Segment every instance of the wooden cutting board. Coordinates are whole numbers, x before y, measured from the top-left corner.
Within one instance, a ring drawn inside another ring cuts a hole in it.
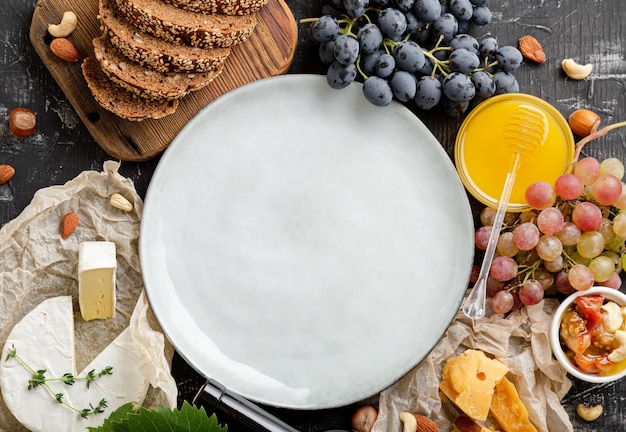
[[[158,120],[150,119],[138,122],[125,120],[100,107],[91,94],[81,72],[82,59],[93,54],[92,39],[102,34],[97,16],[98,10],[98,0],[39,0],[35,8],[30,29],[30,40],[37,53],[60,87],[96,141],[111,156],[122,161],[142,161],[150,159],[161,153],[189,120],[210,102],[229,91],[253,81],[286,73],[293,59],[297,42],[297,24],[288,6],[281,0],[270,0],[258,13],[258,23],[253,33],[247,41],[234,47],[225,64],[223,72],[209,85],[184,97],[175,113]],[[82,58],[76,63],[67,63],[54,56],[48,47],[52,37],[46,32],[49,23],[58,24],[65,10],[75,11],[79,22],[77,28],[68,38],[72,39]]]

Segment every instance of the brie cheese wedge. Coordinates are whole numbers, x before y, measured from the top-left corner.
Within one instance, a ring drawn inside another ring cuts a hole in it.
[[[85,431],[87,427],[101,426],[110,413],[125,403],[132,402],[140,405],[145,398],[149,383],[138,368],[142,360],[140,354],[136,352],[130,329],[126,329],[113,341],[80,373],[76,375],[74,355],[74,323],[71,296],[61,296],[46,300],[36,307],[14,326],[1,353],[0,366],[0,386],[5,403],[17,420],[33,432],[54,430],[66,432]],[[17,358],[6,357],[11,349],[35,370],[45,369],[46,378],[60,377],[70,372],[76,377],[82,377],[92,370],[97,373],[109,366],[113,368],[111,374],[96,378],[87,389],[85,381],[77,381],[71,386],[58,381],[50,381],[49,384],[54,393],[62,393],[64,402],[80,410],[97,406],[101,399],[106,399],[107,407],[103,413],[88,415],[86,419],[57,401],[42,385],[28,391],[28,383],[32,375]]]

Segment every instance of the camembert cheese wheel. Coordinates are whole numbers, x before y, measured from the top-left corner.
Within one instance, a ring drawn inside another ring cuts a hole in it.
[[[3,400],[16,419],[31,431],[61,431],[66,432],[85,431],[87,427],[99,427],[113,410],[130,401],[141,405],[145,397],[149,384],[138,367],[143,362],[128,327],[77,375],[75,370],[74,349],[74,320],[71,296],[61,296],[46,300],[37,306],[15,325],[8,337],[0,357],[0,384]],[[84,381],[78,381],[70,386],[57,381],[50,381],[49,385],[53,392],[63,394],[63,400],[71,406],[81,409],[97,406],[101,399],[106,399],[107,407],[103,413],[88,415],[86,419],[60,403],[41,385],[29,391],[28,387],[32,374],[17,358],[6,355],[13,349],[16,354],[35,370],[45,369],[45,378],[62,377],[66,372],[81,377],[93,369],[97,373],[108,367],[112,367],[112,374],[103,376],[93,381],[88,390]]]

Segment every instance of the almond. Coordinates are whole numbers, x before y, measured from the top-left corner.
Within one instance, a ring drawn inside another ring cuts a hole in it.
[[[50,48],[53,53],[59,58],[65,61],[70,62],[76,62],[79,58],[79,54],[73,43],[69,39],[65,38],[54,38],[50,44]]]
[[[61,235],[64,239],[69,237],[75,230],[78,225],[79,218],[77,214],[73,212],[69,212],[63,217],[61,227]]]
[[[466,416],[459,416],[455,421],[455,425],[457,429],[461,432],[481,432],[482,428],[480,425],[470,418]]]
[[[15,169],[11,166],[7,164],[0,164],[0,185],[5,183],[9,181],[13,176],[15,173]]]
[[[427,417],[419,414],[413,414],[417,422],[416,432],[439,432],[439,427],[434,421]]]
[[[525,35],[519,39],[519,47],[522,54],[525,59],[538,63],[542,63],[546,61],[546,56],[540,43],[534,37],[529,35]]]

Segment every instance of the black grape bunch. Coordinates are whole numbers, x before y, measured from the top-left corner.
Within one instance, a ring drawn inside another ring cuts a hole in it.
[[[321,17],[301,20],[310,24],[308,30],[313,39],[319,43],[319,57],[328,68],[326,74],[328,83],[332,88],[341,89],[356,81],[362,82],[364,97],[374,105],[385,106],[395,99],[404,103],[413,103],[418,109],[429,110],[439,107],[449,115],[456,117],[466,112],[472,100],[483,100],[497,94],[519,92],[519,85],[513,73],[522,64],[523,58],[519,49],[513,46],[500,46],[495,38],[487,37],[479,41],[468,33],[470,26],[486,26],[493,18],[487,0],[333,0],[323,7]]]

